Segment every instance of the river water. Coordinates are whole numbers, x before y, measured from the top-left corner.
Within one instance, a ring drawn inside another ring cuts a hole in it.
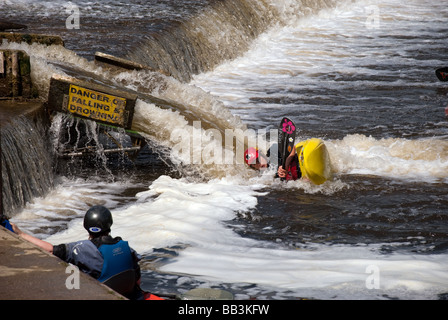
[[[300,297],[323,299],[442,299],[448,291],[448,125],[443,111],[448,102],[446,84],[437,80],[433,71],[445,63],[448,1],[398,0],[319,2],[314,8],[287,0],[259,1],[261,18],[254,20],[253,32],[242,32],[225,23],[230,20],[213,1],[133,1],[122,4],[114,0],[74,2],[80,10],[80,29],[66,29],[67,3],[62,1],[6,0],[7,19],[29,25],[29,32],[60,33],[66,41],[66,49],[12,44],[1,46],[26,50],[32,57],[34,79],[42,91],[46,90],[52,73],[64,74],[75,68],[86,77],[105,79],[127,88],[174,102],[172,108],[160,108],[141,97],[137,102],[133,127],[150,142],[133,164],[124,157],[106,158],[100,155],[92,162],[80,163],[76,158],[58,166],[55,187],[44,197],[35,199],[11,219],[26,230],[55,244],[80,239],[86,236],[81,224],[83,215],[91,204],[104,204],[114,212],[113,235],[121,235],[142,255],[143,287],[154,292],[182,292],[197,287],[217,287],[232,291],[237,299],[296,299]],[[289,116],[298,126],[297,142],[312,137],[323,138],[328,148],[334,172],[333,179],[317,187],[305,181],[285,182],[273,179],[273,168],[261,173],[253,172],[237,161],[229,163],[208,162],[222,146],[215,137],[226,130],[253,132],[266,150],[275,139],[269,137],[283,116]],[[152,34],[179,41],[191,35],[184,25],[193,24],[201,39],[210,39],[206,32],[211,17],[219,27],[211,32],[223,45],[237,48],[213,62],[214,48],[178,51],[170,41],[162,45],[173,58],[162,62],[148,57],[153,49],[161,58],[160,48],[150,49]],[[170,76],[145,71],[111,74],[93,64],[92,57],[96,50],[126,57],[162,70]],[[58,114],[53,120],[50,142],[58,149],[61,129],[69,119]],[[99,139],[92,123],[90,140]],[[201,59],[185,59],[194,51]],[[190,66],[174,68],[181,61]],[[245,40],[234,43],[236,35]],[[263,11],[263,4],[273,11]]]

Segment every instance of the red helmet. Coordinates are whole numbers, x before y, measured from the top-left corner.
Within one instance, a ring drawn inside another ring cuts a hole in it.
[[[244,154],[244,157],[246,164],[250,165],[252,164],[256,164],[257,160],[259,156],[259,153],[257,148],[251,147],[246,150]]]

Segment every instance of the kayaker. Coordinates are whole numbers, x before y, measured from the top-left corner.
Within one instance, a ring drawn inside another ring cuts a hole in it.
[[[269,161],[268,157],[258,150],[257,148],[251,147],[246,150],[244,154],[245,163],[250,167],[253,169],[258,170],[267,169],[269,166]]]
[[[89,232],[89,239],[65,244],[56,245],[54,246],[50,243],[39,239],[22,231],[13,223],[11,223],[14,232],[26,240],[53,254],[63,260],[76,266],[82,271],[86,273],[115,290],[129,299],[138,299],[142,298],[143,293],[140,287],[140,268],[138,262],[141,258],[128,244],[128,242],[123,240],[119,237],[112,238],[110,235],[110,229],[113,223],[112,214],[106,207],[97,205],[90,208],[86,213],[84,217],[84,228]]]
[[[269,167],[270,149],[267,151],[268,156],[265,155],[256,148],[252,147],[246,150],[244,156],[246,164],[253,169],[257,170],[261,170],[265,169]],[[301,177],[301,173],[298,162],[298,159],[295,153],[295,149],[294,147],[290,155],[287,159],[287,162],[289,158],[289,162],[285,166],[286,170],[280,165],[277,171],[276,177],[282,178],[286,180],[296,180]]]
[[[302,174],[300,169],[298,157],[296,151],[296,147],[294,147],[291,152],[289,156],[287,158],[285,163],[285,167],[284,169],[282,165],[279,166],[277,173],[278,177],[283,178],[288,181],[289,180],[296,180],[301,178]]]
[[[332,177],[332,169],[329,154],[323,140],[316,138],[313,138],[297,143],[292,149],[286,160],[284,168],[280,165],[277,171],[277,176],[286,180],[296,180],[302,178],[316,185],[320,185]],[[269,167],[269,162],[265,156],[255,148],[249,148],[245,154],[245,161],[251,168],[259,170]]]

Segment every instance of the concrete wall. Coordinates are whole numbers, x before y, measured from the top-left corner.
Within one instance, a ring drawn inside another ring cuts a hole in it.
[[[74,283],[69,277],[75,274],[72,272],[66,272],[69,265],[58,258],[30,243],[22,239],[15,234],[0,226],[0,300],[125,300],[125,298],[84,273],[79,272],[79,289],[69,289],[66,284],[68,280],[69,286]]]

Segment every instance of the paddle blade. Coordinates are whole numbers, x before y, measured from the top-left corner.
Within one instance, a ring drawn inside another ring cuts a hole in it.
[[[293,121],[286,117],[281,120],[279,127],[279,161],[278,163],[284,167],[287,156],[288,157],[294,146],[295,137],[296,133],[296,127]]]

